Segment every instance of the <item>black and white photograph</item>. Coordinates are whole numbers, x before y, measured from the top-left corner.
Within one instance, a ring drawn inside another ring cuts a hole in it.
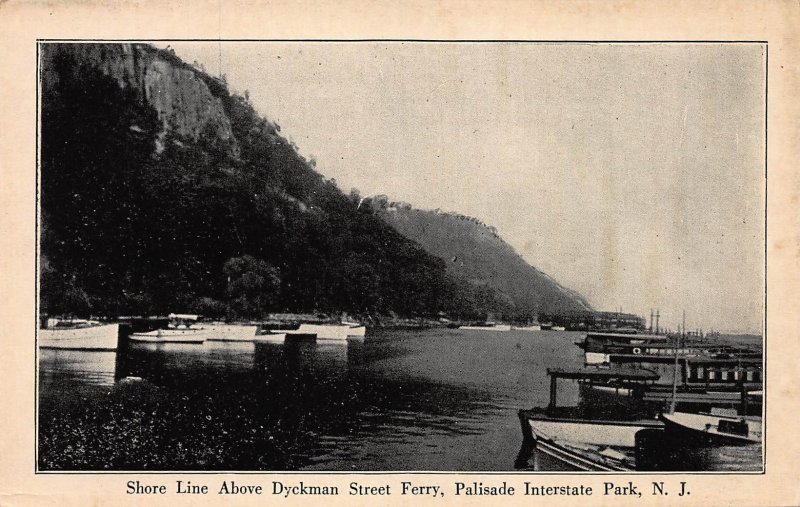
[[[324,40],[42,40],[37,42],[37,311],[35,350],[36,473],[93,472],[503,472],[521,474],[576,472],[764,472],[767,312],[767,43],[758,41]],[[460,494],[488,494],[479,479],[464,483]]]

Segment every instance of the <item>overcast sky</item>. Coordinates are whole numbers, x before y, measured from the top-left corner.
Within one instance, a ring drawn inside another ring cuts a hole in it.
[[[317,43],[208,43],[170,43],[184,61],[202,63],[210,74],[225,73],[232,91],[248,92],[259,113],[278,123],[305,156],[315,156],[318,170],[346,191],[355,186],[363,195],[384,194],[422,208],[455,211],[474,216],[493,226],[528,262],[585,295],[596,309],[622,309],[649,317],[650,308],[661,308],[661,324],[676,329],[685,308],[688,328],[761,332],[764,250],[764,47],[757,44],[679,44]]]

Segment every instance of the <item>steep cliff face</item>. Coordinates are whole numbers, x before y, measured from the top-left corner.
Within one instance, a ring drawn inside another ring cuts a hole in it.
[[[116,81],[121,88],[132,88],[138,91],[140,97],[156,110],[166,132],[169,128],[182,136],[198,139],[202,133],[207,133],[229,142],[235,151],[236,145],[230,122],[221,99],[223,84],[181,61],[166,50],[159,50],[144,44],[82,44],[42,44],[41,52],[43,92],[47,93],[58,84],[58,74],[52,71],[54,60],[59,56],[70,56],[74,62],[73,70],[78,73],[83,65],[99,70]]]
[[[519,314],[555,314],[573,311],[591,310],[590,304],[580,294],[559,284],[555,279],[531,266],[507,243],[501,238],[493,227],[484,224],[475,218],[457,214],[415,209],[407,203],[391,203],[383,196],[369,200],[382,218],[404,236],[420,244],[430,253],[444,260],[450,273],[473,284],[484,285],[494,290],[511,302]]]

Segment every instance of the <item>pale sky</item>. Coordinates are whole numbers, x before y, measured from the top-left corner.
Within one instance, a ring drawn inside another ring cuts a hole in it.
[[[763,319],[764,215],[764,45],[729,44],[361,43],[170,42],[182,60],[202,63],[210,74],[225,73],[232,91],[248,91],[257,112],[280,125],[283,134],[295,142],[304,156],[317,158],[317,170],[336,181],[344,193],[355,187],[364,195],[384,194],[420,208],[454,211],[473,216],[494,227],[531,264],[585,295],[596,309],[629,311],[649,318],[650,308],[661,308],[661,325],[676,328],[685,309],[688,328],[760,332]]]

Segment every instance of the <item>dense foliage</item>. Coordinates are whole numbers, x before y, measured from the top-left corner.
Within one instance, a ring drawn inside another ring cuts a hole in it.
[[[480,220],[459,214],[415,209],[407,203],[390,202],[386,196],[377,196],[366,201],[383,219],[406,237],[419,244],[430,253],[445,260],[449,275],[461,283],[448,311],[456,316],[468,316],[487,312],[495,318],[509,321],[524,322],[534,320],[547,314],[562,314],[591,311],[589,304],[582,296],[560,285],[550,277],[531,266],[508,244],[501,239],[494,228],[483,224]]]
[[[174,128],[166,128],[136,87],[123,87],[95,67],[64,53],[52,59],[52,68],[44,69],[41,142],[42,249],[41,278],[42,310],[48,313],[147,314],[180,311],[226,312],[233,317],[259,317],[270,311],[309,311],[365,314],[434,315],[452,298],[453,282],[448,278],[443,261],[426,252],[382,222],[370,207],[358,207],[358,195],[346,196],[331,182],[324,179],[278,132],[275,125],[258,116],[245,98],[217,89],[231,123],[234,139],[223,139],[209,127],[197,139],[179,136]]]

